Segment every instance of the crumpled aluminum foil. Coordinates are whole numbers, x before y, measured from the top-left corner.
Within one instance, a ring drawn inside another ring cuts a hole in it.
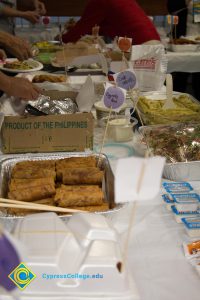
[[[71,99],[70,98],[66,98],[62,100],[51,100],[49,96],[41,95],[40,95],[36,101],[33,101],[29,102],[32,106],[45,113],[49,115],[61,114],[76,113],[78,110],[77,104]]]

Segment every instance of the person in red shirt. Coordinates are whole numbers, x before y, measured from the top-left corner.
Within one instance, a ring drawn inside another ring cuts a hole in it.
[[[134,0],[89,0],[89,1],[80,20],[76,24],[75,26],[66,33],[63,34],[62,39],[64,43],[75,42],[83,36],[83,35],[92,33],[92,28],[96,25],[100,26],[99,34],[108,37],[113,38],[116,36],[126,36],[132,39],[132,44],[142,44],[149,41],[154,40],[160,41],[160,38],[152,22],[140,7]]]

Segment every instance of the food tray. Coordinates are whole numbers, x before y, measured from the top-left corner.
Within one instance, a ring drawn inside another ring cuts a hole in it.
[[[190,162],[186,162],[170,163],[166,164],[164,168],[163,176],[166,178],[170,180],[177,181],[191,181],[200,180],[200,161],[194,161]]]
[[[198,43],[196,44],[171,44],[170,49],[172,50],[170,51],[177,52],[194,52],[199,51],[199,45]]]
[[[158,147],[156,153],[151,146],[147,145],[151,153],[157,155],[162,155],[166,157],[168,161],[165,165],[163,175],[167,179],[175,181],[187,181],[200,180],[200,161],[196,159],[190,161],[188,156],[187,155],[185,161],[177,161],[181,156],[181,149],[180,151],[180,155],[178,155],[178,148],[174,148],[173,133],[170,140],[170,134],[168,135],[168,139],[165,144],[159,141],[159,130],[165,129],[172,133],[174,129],[180,132],[184,130],[184,132],[189,128],[195,128],[197,131],[197,123],[191,123],[187,124],[181,123],[182,124],[168,125],[163,125],[143,126],[139,128],[139,133],[144,137],[144,141],[148,144],[148,138],[152,130],[157,137]],[[176,156],[171,155],[175,152],[168,152],[169,145],[172,145],[176,154]],[[198,141],[199,137],[197,134],[196,141]],[[161,136],[162,139],[165,143],[165,138]],[[192,153],[192,150],[187,152]],[[189,145],[188,143],[186,149]],[[165,134],[166,137],[166,131]]]
[[[200,105],[199,101],[189,94],[185,93],[173,92],[173,97],[178,98],[179,96],[188,97],[195,106],[196,111],[192,111],[186,114],[185,110],[180,114],[180,107],[184,110],[184,108],[189,109],[189,106],[185,108],[185,102],[183,98],[179,108],[174,109],[164,110],[160,107],[159,102],[156,103],[156,101],[163,100],[163,105],[166,98],[166,92],[143,92],[140,98],[144,97],[151,101],[151,105],[150,108],[145,107],[139,99],[137,107],[137,112],[144,126],[146,125],[169,124],[191,121],[200,121]]]
[[[97,161],[99,159],[99,155],[95,154],[79,152],[80,153],[71,153],[67,152],[69,153],[57,154],[58,153],[48,155],[48,158],[45,154],[12,155],[8,156],[10,157],[5,158],[0,161],[0,196],[4,198],[6,197],[8,190],[8,186],[11,175],[12,169],[16,163],[23,161],[27,161],[50,160],[57,160],[70,157],[80,157],[95,156]],[[114,205],[114,176],[111,169],[108,159],[104,154],[100,154],[100,169],[105,171],[103,186],[104,195],[105,199],[109,204],[110,209],[107,211],[97,212],[103,214],[109,214],[118,210],[123,206],[121,205]],[[23,218],[23,216],[9,215],[4,211],[0,211],[0,219],[5,218],[11,218],[9,219],[18,218]],[[69,217],[72,215],[68,214],[60,217]]]

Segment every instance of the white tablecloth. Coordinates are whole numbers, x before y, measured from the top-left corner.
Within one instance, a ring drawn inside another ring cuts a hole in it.
[[[173,217],[172,213],[167,210],[161,199],[161,195],[153,200],[146,203],[138,203],[135,218],[135,223],[131,233],[130,243],[129,247],[128,264],[131,273],[136,283],[141,299],[142,300],[200,300],[200,278],[197,273],[184,256],[183,252],[182,243],[188,239],[182,224],[177,224]],[[128,225],[130,210],[129,206],[114,214],[110,214],[109,218],[124,240],[126,234]],[[130,153],[131,141],[124,147],[116,147],[116,152],[112,153],[112,157],[123,157],[125,153]],[[111,164],[114,171],[116,164],[116,159],[111,159]],[[0,290],[0,300],[4,299],[1,292]],[[197,184],[200,190],[200,184]]]
[[[168,67],[167,69],[168,73],[175,72],[187,72],[191,73],[200,72],[200,52],[170,52],[168,51],[166,55],[167,55],[168,63]]]

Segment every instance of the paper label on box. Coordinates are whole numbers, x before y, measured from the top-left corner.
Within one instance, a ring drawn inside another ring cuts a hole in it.
[[[161,180],[163,170],[165,162],[165,158],[157,156],[145,159],[134,157],[119,159],[117,163],[115,179],[115,202],[117,203],[132,202],[138,200],[148,200],[154,198],[158,194],[160,190]],[[154,174],[152,177],[152,170],[154,170]]]

